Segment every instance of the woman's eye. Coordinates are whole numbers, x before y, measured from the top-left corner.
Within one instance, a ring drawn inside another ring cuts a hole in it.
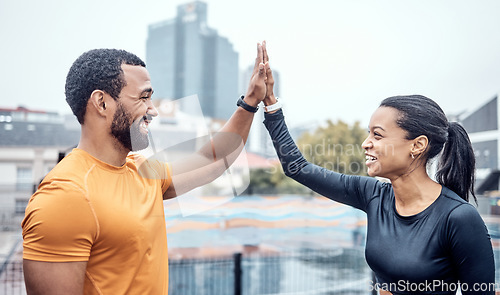
[[[373,136],[377,138],[381,138],[382,136],[381,134],[375,131],[373,131],[373,135]],[[372,133],[369,129],[368,132],[367,130],[368,134],[371,134]]]

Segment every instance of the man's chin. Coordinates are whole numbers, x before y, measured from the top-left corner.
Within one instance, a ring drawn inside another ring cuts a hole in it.
[[[139,142],[132,143],[131,148],[130,150],[134,152],[139,151],[146,149],[149,145],[149,142],[146,138],[146,141],[142,142],[143,141]]]
[[[130,131],[131,132],[130,136],[131,146],[131,151],[139,151],[145,149],[149,146],[149,141],[148,134],[143,132],[142,131],[137,125],[133,125],[133,126]]]
[[[148,145],[136,147],[134,147],[130,150],[133,152],[138,152],[145,149],[150,145],[148,143]]]

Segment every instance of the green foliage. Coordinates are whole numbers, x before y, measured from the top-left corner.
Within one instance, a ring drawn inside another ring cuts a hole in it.
[[[274,166],[276,167],[265,169],[254,169],[250,170],[250,184],[246,191],[246,194],[311,194],[311,190],[292,179],[287,177],[284,173],[280,165]]]
[[[351,126],[340,120],[335,123],[328,119],[325,126],[317,128],[313,133],[307,132],[300,137],[297,144],[306,159],[311,162],[324,168],[342,173],[358,175],[366,175],[364,150],[362,149],[361,145],[366,136],[366,130],[360,127],[359,121],[355,123]],[[269,169],[252,169],[250,172],[250,185],[246,192],[248,194],[311,194],[311,190],[284,175],[283,171],[280,165]]]
[[[307,132],[300,137],[298,141],[298,146],[306,159],[310,162],[330,170],[342,173],[354,175],[366,175],[365,168],[365,160],[364,151],[361,145],[366,136],[366,131],[360,127],[360,123],[358,122],[351,126],[340,120],[335,123],[328,119],[326,126],[320,127],[312,133]]]

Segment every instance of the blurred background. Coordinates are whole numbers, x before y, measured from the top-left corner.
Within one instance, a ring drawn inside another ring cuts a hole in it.
[[[437,101],[451,120],[461,122],[469,133],[476,153],[478,209],[488,225],[497,258],[500,237],[499,148],[500,35],[496,32],[500,25],[500,1],[364,1],[238,1],[218,0],[196,1],[68,1],[0,0],[0,32],[2,64],[0,68],[0,231],[0,294],[23,294],[20,223],[28,200],[41,179],[79,142],[79,125],[65,102],[64,89],[65,77],[73,61],[85,51],[96,48],[119,48],[135,53],[146,62],[155,91],[153,100],[161,115],[150,126],[157,149],[171,148],[218,130],[234,111],[237,98],[246,91],[256,53],[256,42],[267,41],[271,64],[277,81],[275,91],[284,105],[284,110],[291,133],[308,160],[324,167],[345,173],[364,175],[364,158],[361,146],[371,114],[385,97],[404,94],[422,94]],[[366,221],[363,213],[317,195],[284,177],[262,123],[263,115],[261,109],[256,115],[246,150],[246,163],[237,163],[249,180],[248,189],[229,201],[219,202],[227,193],[227,187],[213,187],[198,194],[206,204],[223,204],[209,210],[188,216],[181,214],[177,200],[164,203],[169,243],[171,294],[371,294],[372,275],[364,260],[364,240]],[[196,95],[196,100],[182,99]]]

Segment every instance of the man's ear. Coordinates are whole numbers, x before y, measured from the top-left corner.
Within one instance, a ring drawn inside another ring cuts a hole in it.
[[[424,154],[428,147],[429,141],[426,135],[420,135],[413,140],[413,144],[412,148],[411,153],[416,157],[422,156]]]
[[[95,111],[97,113],[102,116],[106,116],[106,99],[104,91],[100,90],[94,90],[91,94],[89,99],[88,106],[91,106]]]

